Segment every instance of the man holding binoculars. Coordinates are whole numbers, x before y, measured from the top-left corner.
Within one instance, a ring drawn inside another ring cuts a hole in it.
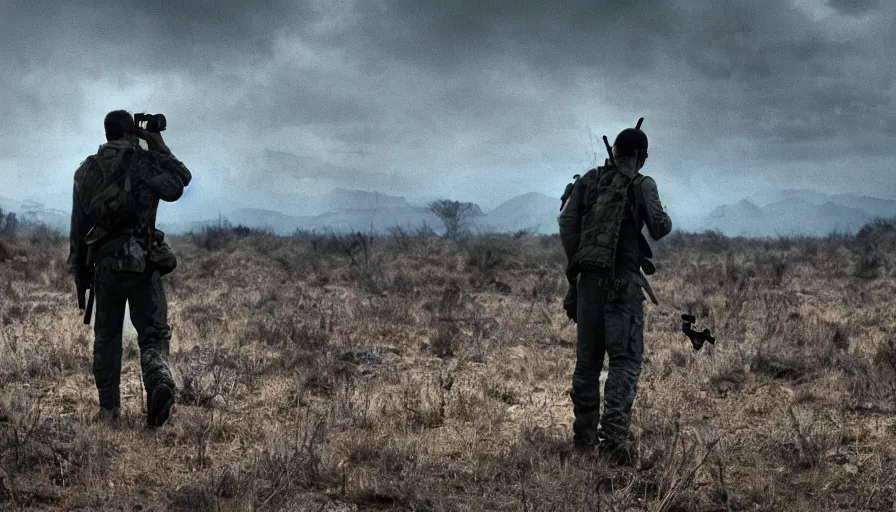
[[[107,142],[82,162],[75,174],[68,264],[76,280],[79,306],[85,313],[84,323],[90,323],[91,307],[96,303],[93,371],[98,392],[101,419],[115,421],[120,417],[120,380],[125,306],[129,303],[131,320],[137,331],[143,382],[146,395],[147,424],[151,427],[161,426],[169,417],[174,401],[175,386],[168,361],[170,329],[167,319],[167,303],[160,277],[175,269],[176,260],[162,233],[154,228],[159,200],[170,202],[178,200],[192,177],[190,172],[169,150],[160,134],[167,126],[163,115],[131,114],[123,110],[115,110],[105,115],[104,124]],[[139,144],[140,139],[146,141],[148,149],[144,150]],[[90,297],[85,306],[85,296],[89,289]]]

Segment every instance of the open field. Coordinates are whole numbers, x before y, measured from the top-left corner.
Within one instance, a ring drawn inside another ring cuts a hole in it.
[[[896,228],[882,223],[857,237],[770,241],[727,239],[713,235],[674,235],[654,246],[658,271],[652,281],[662,306],[646,305],[645,333],[646,359],[635,407],[632,436],[639,452],[639,467],[621,468],[572,453],[570,388],[576,330],[559,307],[565,289],[562,250],[556,237],[476,237],[457,241],[397,232],[390,237],[304,235],[288,238],[223,229],[173,239],[181,267],[166,279],[173,335],[172,358],[179,382],[178,404],[170,422],[158,431],[145,430],[135,333],[126,333],[122,424],[112,427],[95,421],[97,401],[90,368],[92,331],[80,322],[71,281],[64,271],[67,240],[40,232],[0,240],[0,508],[11,510],[411,510],[415,511],[744,510],[791,511],[896,510]],[[719,338],[696,354],[680,330],[679,314],[690,311]]]

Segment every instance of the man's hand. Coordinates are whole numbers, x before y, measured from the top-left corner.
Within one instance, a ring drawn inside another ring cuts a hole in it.
[[[93,266],[84,265],[73,268],[74,272],[78,306],[82,313],[86,307],[86,294],[87,290],[92,289],[93,277]]]
[[[169,153],[170,151],[163,139],[161,133],[150,132],[142,128],[137,128],[137,136],[146,141],[149,148],[151,150],[157,151],[165,153]]]
[[[81,281],[76,281],[76,290],[77,302],[79,310],[83,313],[86,308],[87,292],[90,289],[90,285]]]
[[[72,269],[74,277],[76,282],[83,282],[90,286],[93,283],[94,275],[94,270],[92,265],[78,265]]]
[[[577,287],[571,284],[563,301],[563,307],[569,319],[576,323],[577,323]]]

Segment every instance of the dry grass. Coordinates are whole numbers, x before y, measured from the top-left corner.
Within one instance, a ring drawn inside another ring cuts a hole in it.
[[[291,238],[223,229],[173,239],[182,267],[166,279],[173,330],[172,357],[181,389],[172,422],[156,432],[144,430],[135,334],[126,334],[122,425],[109,427],[94,420],[97,401],[90,371],[92,333],[81,324],[64,264],[67,242],[43,232],[4,239],[0,276],[0,507],[7,509],[72,510],[510,510],[534,511],[595,510],[893,510],[896,502],[896,306],[896,242],[892,226],[882,224],[858,237],[768,241],[728,239],[709,234],[674,236],[656,246],[658,272],[654,284],[663,306],[647,308],[646,359],[631,432],[639,452],[639,468],[618,468],[571,452],[569,389],[574,358],[574,327],[561,311],[563,257],[557,238],[524,236],[446,240],[397,231],[391,237],[298,235]],[[695,354],[680,330],[679,313],[690,311],[715,332],[719,342]]]

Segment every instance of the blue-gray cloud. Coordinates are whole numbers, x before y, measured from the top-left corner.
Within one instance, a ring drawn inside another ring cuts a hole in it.
[[[412,196],[452,196],[492,205],[528,190],[558,194],[569,177],[593,161],[591,135],[613,134],[644,115],[652,149],[649,167],[672,203],[690,204],[687,194],[695,185],[719,201],[735,197],[743,187],[805,186],[833,192],[895,193],[888,175],[896,154],[895,71],[888,51],[896,45],[896,6],[871,0],[716,1],[514,1],[312,0],[247,3],[231,1],[89,2],[68,3],[38,0],[8,4],[0,18],[0,66],[9,71],[0,80],[0,184],[5,190],[64,197],[74,166],[101,141],[100,117],[113,107],[166,112],[172,148],[200,175],[217,176],[202,191],[220,200],[249,201],[287,210],[292,186],[297,195],[319,193],[331,186],[356,186]]]

